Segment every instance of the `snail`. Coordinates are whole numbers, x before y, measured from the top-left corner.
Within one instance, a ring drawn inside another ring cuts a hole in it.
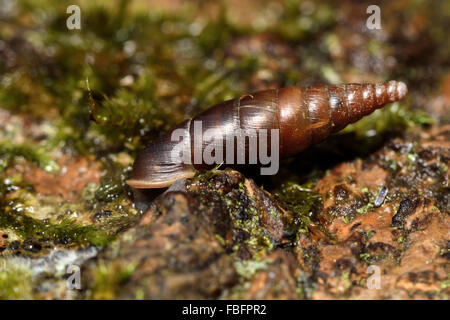
[[[407,93],[407,86],[401,81],[391,81],[384,83],[373,84],[317,85],[305,87],[290,87],[268,90],[245,95],[216,105],[193,118],[185,121],[152,143],[139,153],[135,160],[130,179],[126,181],[131,187],[139,189],[164,188],[169,186],[179,179],[192,177],[200,170],[210,169],[222,164],[229,165],[247,163],[263,165],[267,163],[267,155],[277,153],[283,158],[294,155],[334,133],[389,103],[403,99]],[[259,149],[266,148],[266,159],[260,155],[259,159],[250,153],[254,143],[259,144]],[[242,129],[245,136],[244,146],[237,147],[233,142],[242,135]],[[222,160],[213,162],[203,157],[207,153],[213,158]],[[273,137],[276,143],[261,143]],[[222,157],[218,157],[221,150],[223,153]]]

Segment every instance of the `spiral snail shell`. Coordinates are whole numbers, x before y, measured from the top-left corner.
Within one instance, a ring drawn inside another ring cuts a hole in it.
[[[241,153],[248,161],[251,137],[261,140],[261,134],[265,129],[269,138],[277,131],[279,135],[278,153],[281,158],[294,155],[334,133],[389,103],[403,99],[407,93],[407,86],[401,81],[390,81],[385,83],[372,84],[316,85],[305,87],[291,87],[262,91],[242,96],[236,99],[225,101],[210,108],[193,118],[185,121],[146,147],[136,158],[131,176],[127,182],[131,187],[143,189],[167,187],[180,178],[192,178],[198,170],[210,169],[218,165],[196,157],[208,148],[208,143],[212,138],[223,142],[215,145],[216,150],[221,150],[226,154],[230,152],[237,155],[222,160],[224,165],[234,165],[239,152],[235,146],[230,147],[230,139],[235,139],[232,134],[239,130],[253,130]],[[185,148],[184,161],[173,157],[173,150],[179,145],[182,140]],[[200,137],[208,131],[209,140]],[[174,139],[174,132],[178,132],[178,139]],[[260,159],[256,159],[256,164],[261,164]],[[273,152],[270,145],[268,152]],[[201,126],[193,125],[200,122]]]

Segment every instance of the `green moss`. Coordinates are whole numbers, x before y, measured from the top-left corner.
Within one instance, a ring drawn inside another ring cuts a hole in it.
[[[325,30],[329,27],[334,24],[336,15],[334,9],[329,5],[325,3],[319,3],[316,7],[312,6],[313,10],[302,10],[302,1],[298,0],[286,0],[282,2],[283,12],[283,18],[281,22],[272,27],[272,31],[287,40],[292,41],[300,41],[314,34],[317,34]]]
[[[99,202],[102,203],[108,203],[120,205],[122,200],[131,198],[131,189],[126,183],[132,168],[127,165],[123,165],[118,162],[111,159],[103,159],[103,165],[107,172],[100,180],[100,184],[98,188],[94,191],[94,199],[91,199],[94,204]]]
[[[39,220],[30,217],[25,214],[11,211],[11,207],[8,206],[2,209],[2,213],[0,217],[0,228],[9,228],[24,238],[38,237],[41,238],[49,238],[53,240],[57,243],[75,243],[83,245],[94,245],[102,247],[106,246],[112,239],[112,237],[101,230],[97,230],[92,226],[82,226],[74,222],[70,219],[65,219],[57,224],[52,224]]]
[[[93,279],[88,285],[88,296],[93,299],[100,300],[106,300],[115,299],[121,285],[123,285],[132,275],[136,267],[135,263],[122,264],[120,263],[110,263],[103,260],[100,260],[93,271]],[[138,292],[135,298],[139,298]]]
[[[45,170],[50,172],[55,171],[60,167],[57,164],[52,158],[48,152],[44,150],[45,148],[38,146],[33,146],[27,143],[18,144],[14,144],[9,142],[0,142],[0,171],[6,169],[10,165],[12,161],[18,157],[22,157],[36,164]]]
[[[112,96],[103,96],[102,100],[95,100],[90,96],[91,117],[95,122],[92,128],[105,137],[116,146],[124,147],[130,150],[134,150],[138,147],[142,148],[141,138],[148,135],[155,135],[155,133],[163,131],[176,124],[176,121],[182,119],[169,114],[166,109],[159,106],[153,94],[155,89],[152,87],[153,77],[149,72],[145,72],[136,80],[136,84],[131,88],[121,88]],[[144,94],[144,88],[148,91]]]
[[[284,207],[293,213],[294,219],[291,223],[290,227],[294,233],[300,232],[305,233],[309,232],[308,226],[313,223],[312,218],[322,209],[322,197],[313,191],[314,182],[309,182],[302,185],[294,183],[289,183],[281,186],[281,188],[275,192],[275,196],[282,202]]]
[[[122,196],[126,195],[126,189],[125,191],[126,186],[125,181],[126,176],[124,173],[120,173],[119,175],[112,173],[104,176],[101,179],[99,188],[95,191],[95,200],[100,201],[109,202],[117,199]],[[128,169],[126,172],[130,171]]]
[[[32,274],[28,266],[24,264],[16,263],[15,264],[14,260],[2,259],[0,262],[0,300],[29,299],[33,299],[33,285]]]
[[[241,183],[238,190],[239,194],[235,194],[229,195],[233,201],[229,207],[232,220],[234,227],[238,230],[243,230],[249,234],[249,238],[243,241],[248,245],[256,252],[256,256],[265,251],[270,251],[273,249],[274,245],[269,235],[261,224],[261,213],[253,204],[251,199],[247,197],[244,184]]]
[[[248,235],[245,240],[239,241],[233,245],[233,252],[238,252],[240,245],[245,244],[257,256],[272,250],[274,246],[273,240],[264,227],[261,220],[262,212],[255,205],[254,201],[249,197],[244,182],[239,182],[230,193],[223,194],[220,188],[217,189],[213,179],[217,178],[221,182],[221,176],[225,175],[224,171],[214,170],[200,173],[193,178],[193,184],[201,185],[200,192],[197,188],[192,191],[201,193],[199,199],[203,202],[205,206],[211,207],[211,201],[219,201],[226,205],[234,230],[243,232]]]
[[[373,236],[375,232],[372,230],[368,230],[364,232],[365,237],[368,239],[369,239]]]
[[[261,261],[253,260],[237,261],[233,264],[238,274],[242,277],[246,279],[251,279],[255,273],[256,274],[259,270],[267,270],[269,264],[273,262],[273,260],[271,259],[266,259]]]
[[[30,216],[26,204],[21,201],[20,197],[8,200],[6,200],[6,195],[10,190],[14,190],[18,187],[7,183],[1,183],[0,188],[0,228],[10,229],[25,239],[34,237],[43,238],[49,238],[53,240],[57,243],[75,243],[83,245],[94,245],[104,247],[113,238],[102,230],[98,230],[91,226],[84,226],[80,225],[69,218],[64,219],[58,223],[50,223],[49,221],[36,219]]]
[[[372,262],[372,258],[371,254],[367,253],[361,253],[359,256],[360,260],[364,261],[365,263],[370,264]]]
[[[402,103],[396,102],[384,108],[377,110],[370,115],[363,118],[355,123],[348,126],[338,134],[354,133],[359,140],[363,141],[363,144],[357,146],[363,151],[371,150],[373,146],[378,144],[386,134],[402,132],[407,128],[419,125],[429,125],[435,122],[433,118],[432,118],[422,110],[418,109],[413,109],[409,107],[403,101]]]
[[[447,279],[440,282],[441,291],[442,290],[449,288],[450,288],[450,279]],[[449,273],[447,276],[448,277],[450,277]]]
[[[373,203],[370,202],[365,205],[356,209],[356,212],[361,215],[366,213],[372,211],[373,207],[374,209]]]

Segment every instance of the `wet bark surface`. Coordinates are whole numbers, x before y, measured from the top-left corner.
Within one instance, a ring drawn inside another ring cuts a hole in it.
[[[349,298],[354,299],[379,299],[442,298],[448,294],[446,283],[449,271],[448,242],[450,234],[450,218],[448,214],[448,176],[442,169],[449,165],[448,127],[434,132],[423,133],[424,137],[414,143],[397,138],[366,159],[343,163],[333,168],[318,181],[314,190],[323,200],[323,206],[315,218],[318,222],[304,223],[308,233],[300,231],[298,218],[286,211],[276,198],[236,171],[224,170],[202,181],[186,181],[186,191],[166,192],[154,201],[154,207],[146,212],[139,227],[119,236],[120,254],[111,256],[118,249],[108,250],[98,256],[108,260],[120,260],[119,264],[137,263],[130,281],[120,293],[132,298],[139,289],[149,298],[188,298],[296,299],[300,298],[321,299]],[[376,272],[380,280],[373,280]],[[381,192],[383,199],[376,202]]]

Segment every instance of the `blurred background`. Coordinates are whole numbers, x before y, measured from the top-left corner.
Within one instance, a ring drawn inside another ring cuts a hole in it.
[[[301,1],[297,0],[273,1],[232,0],[228,1],[95,1],[74,1],[81,8],[81,30],[70,30],[66,27],[68,1],[1,1],[0,51],[0,102],[2,108],[40,118],[59,120],[65,131],[72,131],[64,137],[64,145],[81,144],[75,150],[85,147],[90,135],[98,134],[116,147],[133,151],[144,136],[148,138],[215,103],[252,91],[283,86],[322,83],[374,82],[395,79],[405,81],[410,89],[408,107],[423,109],[439,121],[445,116],[443,99],[433,99],[431,95],[449,91],[448,71],[450,52],[446,31],[449,27],[449,3],[445,1],[379,1],[381,29],[369,30],[365,24],[371,14],[365,13],[371,1]],[[86,79],[99,106],[94,111],[89,103]]]

